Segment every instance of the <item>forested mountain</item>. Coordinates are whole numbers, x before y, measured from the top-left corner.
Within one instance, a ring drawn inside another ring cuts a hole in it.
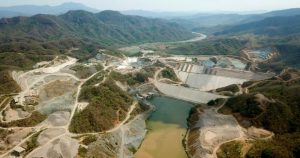
[[[233,114],[242,126],[247,127],[251,126],[262,127],[275,133],[275,135],[271,141],[263,140],[258,140],[251,142],[251,147],[245,156],[251,158],[254,157],[261,157],[262,152],[267,149],[271,151],[271,157],[278,158],[286,157],[295,158],[300,156],[300,150],[299,146],[300,138],[299,134],[300,128],[300,120],[299,95],[298,91],[300,90],[299,79],[300,72],[298,70],[290,69],[277,76],[267,80],[259,81],[253,81],[245,82],[242,87],[248,87],[249,93],[236,96],[229,99],[223,108],[220,109],[220,112],[226,114]],[[232,154],[236,151],[233,149]]]
[[[299,15],[300,13],[300,8],[291,8],[293,9],[289,9],[281,10],[273,11],[262,14],[263,17],[267,17],[280,16],[288,16]]]
[[[0,66],[1,82],[0,90],[10,90],[7,88],[19,89],[10,77],[8,70],[17,69],[31,69],[34,64],[40,61],[50,60],[59,55],[67,55],[75,57],[81,60],[89,59],[97,54],[99,48],[113,49],[125,45],[142,43],[147,42],[173,41],[180,40],[184,40],[195,36],[190,32],[176,24],[158,19],[152,19],[135,16],[129,16],[123,15],[118,12],[110,11],[104,11],[96,14],[85,11],[70,11],[62,15],[57,16],[41,14],[30,17],[24,17],[4,18],[0,20]],[[75,47],[81,49],[74,51],[67,51]]]
[[[288,9],[275,11],[259,14],[197,14],[192,16],[184,17],[174,18],[170,21],[176,22],[181,25],[185,27],[194,31],[203,32],[209,32],[207,33],[218,31],[225,29],[226,29],[230,26],[239,25],[248,23],[253,22],[257,22],[265,19],[268,18],[280,16],[284,17],[291,16],[300,15],[300,10],[299,8],[296,8],[292,9]]]
[[[2,44],[14,41],[30,40],[37,41],[43,41],[62,40],[68,38],[87,39],[93,41],[99,42],[103,45],[107,45],[109,46],[113,45],[137,43],[147,42],[172,41],[186,39],[192,37],[192,33],[189,32],[176,24],[157,19],[151,19],[135,16],[126,16],[114,11],[105,11],[95,14],[84,11],[70,11],[67,13],[59,16],[45,15],[40,14],[30,17],[25,17],[5,18],[0,20],[0,39]]]
[[[129,15],[134,15],[146,17],[155,18],[159,18],[170,19],[174,18],[191,16],[195,14],[195,12],[158,12],[154,11],[140,10],[128,10],[124,11],[121,11],[122,14]]]
[[[50,6],[46,5],[42,6],[32,5],[23,5],[7,7],[0,7],[0,17],[5,17],[24,16],[30,16],[38,14],[47,14],[56,15],[65,13],[71,10],[83,10],[91,12],[98,12],[98,10],[96,9],[91,8],[79,3],[73,3],[69,2],[71,3],[64,3],[60,5],[56,6]]]
[[[58,16],[41,14],[30,17],[24,17],[4,18],[0,20],[0,71],[12,66],[22,68],[30,68],[35,62],[43,60],[49,60],[54,55],[66,53],[69,48],[76,47],[82,48],[71,55],[80,58],[91,58],[91,51],[95,55],[97,47],[115,48],[121,46],[149,42],[172,41],[188,39],[195,36],[190,32],[176,24],[167,22],[163,20],[145,18],[137,16],[129,16],[123,15],[118,12],[110,11],[105,11],[95,14],[84,11],[69,11],[68,13]]]

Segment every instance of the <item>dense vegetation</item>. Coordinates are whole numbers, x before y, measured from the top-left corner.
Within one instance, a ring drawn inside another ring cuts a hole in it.
[[[106,74],[106,72],[104,71],[100,71],[87,81],[86,81],[82,87],[84,88],[87,87],[94,86],[96,85],[102,81],[103,81],[104,77]]]
[[[75,133],[98,132],[103,132],[114,127],[116,124],[125,119],[127,113],[129,109],[129,107],[133,102],[132,98],[125,92],[120,89],[113,81],[110,80],[98,86],[85,86],[82,90],[79,99],[89,102],[89,105],[83,110],[76,113],[73,118],[70,127],[70,131]]]
[[[271,140],[265,141],[256,141],[248,153],[248,157],[259,157],[263,154],[269,153],[272,157],[287,157],[294,158],[299,157],[300,127],[300,99],[300,94],[298,93],[300,89],[299,71],[295,70],[287,70],[286,72],[279,76],[270,80],[261,81],[249,89],[249,94],[245,94],[230,98],[221,111],[225,111],[228,112],[228,107],[240,123],[242,125],[247,127],[251,125],[262,127],[275,133],[275,137]],[[270,101],[259,99],[255,96],[257,94],[263,94]]]
[[[179,81],[179,78],[178,80],[177,76],[172,68],[166,68],[162,70],[161,73],[162,77],[165,78],[169,79],[173,81]]]
[[[279,56],[271,60],[271,61],[260,63],[259,66],[261,70],[266,71],[270,70],[278,73],[282,71],[283,69],[291,67],[298,68],[300,68],[300,63],[298,62],[300,59],[300,54],[299,56],[300,49],[300,45],[298,41],[300,40],[300,36],[298,37],[294,37],[296,36],[290,38],[286,38],[282,37],[281,40],[276,39],[275,42],[273,40],[271,44],[271,42],[267,41],[265,45],[274,45],[274,47],[278,50],[279,54]],[[280,41],[283,40],[285,41]]]
[[[266,140],[268,141],[261,140],[253,142],[253,145],[246,155],[249,158],[254,158],[258,157],[267,158],[298,158],[300,155],[300,145],[299,147],[300,141],[300,134],[299,132],[297,133],[285,134],[281,135],[277,135],[271,140]]]
[[[0,94],[6,94],[19,92],[21,90],[19,86],[13,79],[9,73],[9,71],[0,71]]]
[[[32,41],[42,43],[42,42],[59,41],[64,41],[68,39],[74,39],[80,41],[88,41],[101,43],[101,45],[110,46],[147,42],[170,41],[180,40],[184,39],[191,38],[192,34],[176,24],[157,19],[151,19],[140,17],[123,15],[118,12],[110,11],[105,11],[95,14],[84,11],[70,11],[66,13],[58,16],[46,15],[37,15],[30,17],[23,17],[5,18],[0,20],[0,40],[2,44],[12,44],[14,41],[21,44],[24,41]],[[31,43],[28,43],[30,49]]]
[[[251,158],[298,158],[300,153],[300,147],[299,149],[300,139],[300,133],[294,133],[292,134],[276,135],[270,140],[249,140],[244,142],[238,141],[233,141],[223,144],[219,149],[217,153],[218,157],[219,158],[244,158],[242,157]],[[248,147],[251,146],[250,150]]]
[[[217,152],[217,157],[220,158],[241,158],[243,157],[242,148],[243,146],[241,142],[236,141],[232,141],[232,142],[221,145]]]
[[[213,39],[209,39],[202,41],[191,43],[186,43],[171,47],[166,51],[171,54],[194,55],[238,55],[240,52],[240,50],[246,47],[246,41],[233,38],[211,38]]]
[[[33,127],[45,120],[47,117],[46,115],[39,113],[41,112],[34,111],[30,116],[30,117],[24,119],[12,121],[7,123],[5,122],[0,122],[0,126],[3,127]]]
[[[88,145],[96,141],[97,140],[97,136],[95,135],[89,135],[85,136],[81,142],[82,144],[87,145]]]
[[[113,71],[112,73],[111,71],[110,77],[115,80],[119,81],[130,86],[132,86],[140,84],[147,82],[149,77],[153,77],[154,73],[154,68],[151,68],[149,67],[139,72],[132,73],[122,74],[118,72]],[[149,71],[146,71],[147,70]]]
[[[272,17],[281,16],[281,17],[288,16],[300,15],[300,9],[298,8],[292,8],[294,9],[290,9],[274,11],[261,14],[201,14],[197,14],[193,16],[181,18],[177,18],[170,20],[176,22],[185,27],[194,31],[199,32],[206,33],[210,33],[223,30],[227,28],[229,28],[235,25],[237,25],[263,20],[263,19]]]
[[[242,95],[240,96],[229,98],[225,105],[225,106],[230,108],[231,109],[233,113],[239,113],[243,116],[250,118],[255,118],[253,117],[257,116],[262,113],[263,110],[260,108],[260,104],[255,100],[257,98],[253,95]]]
[[[90,76],[98,71],[102,70],[103,68],[103,66],[101,64],[89,66],[86,66],[82,64],[78,64],[70,68],[72,70],[76,72],[76,74],[75,75],[80,78],[84,78],[82,79],[86,78],[90,77]]]
[[[231,85],[224,87],[216,89],[216,92],[220,92],[227,91],[234,93],[240,92],[238,91],[240,90],[238,86],[239,85],[234,84],[232,85]]]
[[[106,11],[95,14],[84,11],[71,11],[60,16],[46,15],[37,15],[30,17],[22,17],[6,18],[0,19],[0,71],[4,70],[19,69],[31,69],[34,64],[41,61],[47,61],[52,60],[55,56],[63,54],[72,56],[82,60],[86,60],[96,55],[99,48],[121,46],[131,44],[135,44],[147,42],[172,41],[187,39],[193,37],[193,34],[176,24],[157,19],[151,19],[134,16],[126,16],[116,12],[110,11]],[[5,83],[0,80],[0,91],[14,92],[10,88],[14,88],[15,86],[2,85]],[[67,51],[73,47],[80,48],[79,50]],[[114,51],[108,51],[108,53],[119,54]]]

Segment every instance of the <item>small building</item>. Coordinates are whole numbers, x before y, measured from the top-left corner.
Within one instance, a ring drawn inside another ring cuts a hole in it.
[[[154,95],[154,93],[150,93],[152,92],[145,94],[141,94],[141,96],[145,99],[151,99]]]
[[[19,157],[25,152],[25,149],[19,146],[15,147],[15,148],[11,154],[14,156]]]
[[[142,96],[138,94],[136,94],[136,97],[141,100],[144,99],[143,96]]]

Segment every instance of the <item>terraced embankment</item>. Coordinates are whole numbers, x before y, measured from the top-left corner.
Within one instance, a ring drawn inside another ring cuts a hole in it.
[[[204,65],[188,64],[178,64],[174,69],[179,79],[184,83],[190,86],[190,87],[198,89],[202,91],[208,91],[216,89],[227,86],[233,84],[241,84],[246,81],[253,80],[260,80],[270,78],[275,75],[272,73],[255,73],[250,71],[246,71],[238,69],[223,68],[217,67],[209,67]]]

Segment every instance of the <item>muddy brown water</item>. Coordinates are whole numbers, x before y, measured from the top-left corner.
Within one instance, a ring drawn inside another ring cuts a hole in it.
[[[157,107],[157,110],[154,112],[152,114],[147,121],[147,127],[149,131],[148,132],[140,148],[136,153],[134,157],[137,158],[187,158],[182,142],[187,129],[187,122],[186,120],[189,114],[190,109],[194,106],[194,104],[187,102],[167,97],[155,97],[149,101]]]

